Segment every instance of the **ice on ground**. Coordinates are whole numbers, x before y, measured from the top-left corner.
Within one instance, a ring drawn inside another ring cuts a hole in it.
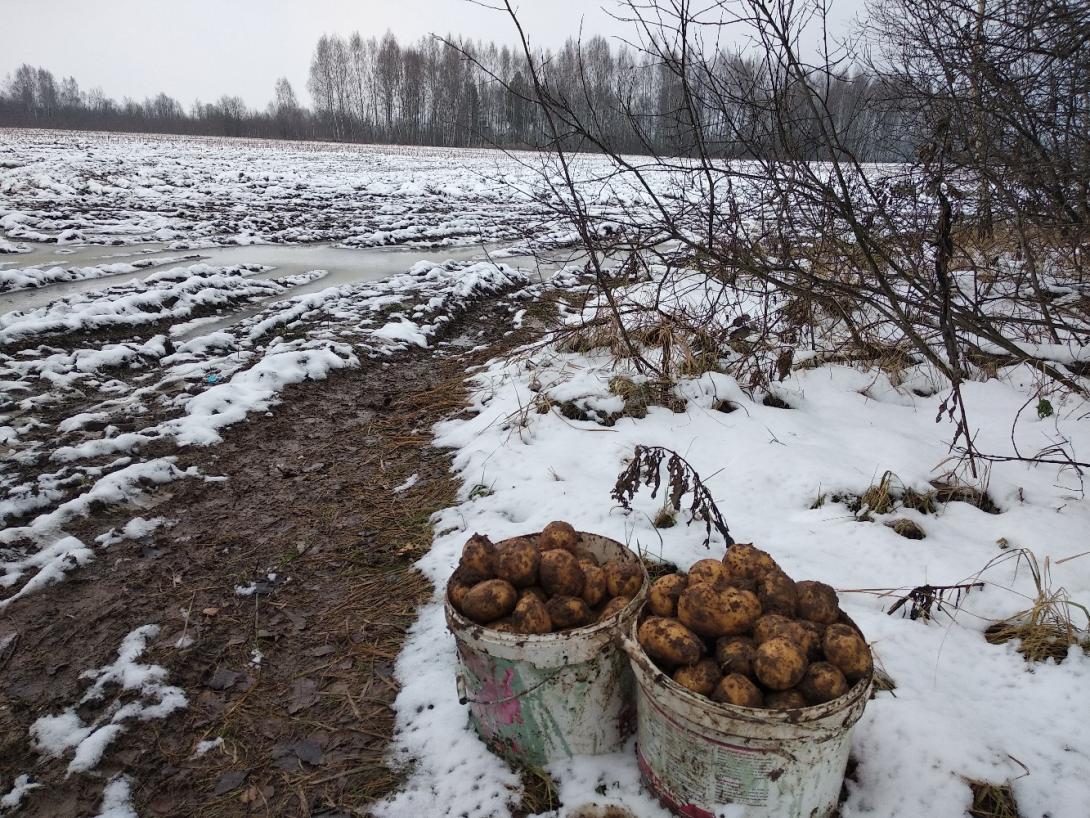
[[[31,726],[30,733],[34,749],[45,756],[60,757],[72,751],[68,774],[86,772],[96,767],[112,742],[126,729],[125,722],[134,719],[144,721],[163,718],[187,705],[186,696],[180,688],[166,684],[167,672],[162,666],[137,662],[147,648],[148,641],[158,636],[159,628],[155,625],[145,625],[130,632],[123,640],[116,659],[111,664],[82,673],[81,678],[94,681],[78,702],[56,715],[39,717]],[[102,714],[88,723],[79,714],[78,709],[93,705],[102,710]],[[107,689],[119,688],[113,701],[103,705]]]
[[[396,494],[403,493],[411,488],[419,482],[419,474],[414,473],[402,483],[391,490]]]

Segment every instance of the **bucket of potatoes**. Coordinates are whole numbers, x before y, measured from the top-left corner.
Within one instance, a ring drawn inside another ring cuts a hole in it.
[[[546,526],[540,533],[492,543],[487,536],[476,534],[464,545],[460,561],[448,584],[447,596],[454,609],[468,621],[497,632],[531,635],[567,632],[611,619],[631,604],[644,587],[645,573],[638,559],[620,544],[603,538],[578,532],[568,523],[558,520]],[[610,543],[613,551],[601,550]]]
[[[702,559],[693,564],[687,573],[673,573],[657,578],[649,588],[648,600],[636,633],[638,645],[655,666],[678,684],[717,703],[771,710],[790,710],[821,705],[848,694],[855,685],[869,683],[873,665],[871,651],[856,625],[840,610],[838,596],[831,586],[814,580],[793,581],[767,552],[748,544],[732,544],[722,559]]]

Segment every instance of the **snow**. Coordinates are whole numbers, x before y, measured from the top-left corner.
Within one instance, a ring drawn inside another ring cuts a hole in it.
[[[391,322],[374,331],[373,337],[395,341],[401,341],[424,348],[428,346],[427,338],[418,325],[410,321],[405,320],[401,321]]]
[[[120,774],[110,779],[105,786],[99,811],[94,818],[140,818],[131,802],[131,782],[128,777]]]
[[[205,740],[198,742],[194,752],[193,757],[200,757],[211,751],[219,748],[223,746],[223,738],[222,736],[209,740]]]
[[[42,786],[40,783],[33,781],[29,775],[25,774],[20,774],[13,782],[12,789],[0,797],[0,814],[6,814],[13,810],[18,808],[24,796],[28,793]]]
[[[180,688],[166,684],[167,671],[159,665],[143,664],[137,661],[147,649],[148,641],[158,636],[159,628],[155,625],[145,625],[130,632],[123,640],[116,659],[111,664],[82,673],[81,678],[94,681],[78,702],[56,715],[39,717],[29,729],[35,751],[47,756],[60,757],[72,750],[73,754],[67,768],[69,774],[86,772],[97,767],[109,745],[125,730],[124,722],[131,719],[146,720],[163,718],[187,705],[186,696]],[[101,703],[105,698],[107,686],[120,688],[117,696],[94,721],[86,724],[76,709]],[[123,693],[132,693],[136,696],[126,703],[122,703]]]
[[[391,490],[395,493],[402,493],[408,490],[418,483],[419,479],[419,475],[415,472],[403,482]]]
[[[860,763],[843,816],[962,815],[970,797],[963,776],[1002,783],[1010,778],[1023,815],[1082,815],[1090,792],[1084,772],[1090,756],[1090,731],[1073,726],[1072,715],[1083,710],[1090,658],[1074,647],[1065,663],[1028,666],[1012,645],[988,645],[981,633],[989,621],[1023,611],[1034,591],[1028,571],[1015,572],[1013,561],[980,571],[1002,552],[997,540],[1020,544],[1051,561],[1053,582],[1079,601],[1090,599],[1090,559],[1069,559],[1085,552],[1090,509],[1056,467],[995,463],[986,490],[1003,512],[992,515],[966,503],[948,503],[934,516],[899,511],[863,523],[836,501],[812,509],[819,494],[861,493],[890,469],[904,486],[926,491],[947,455],[948,427],[934,423],[941,394],[923,398],[892,385],[884,373],[831,365],[795,372],[775,390],[793,409],[773,408],[748,395],[733,378],[713,372],[682,381],[676,392],[686,401],[681,414],[653,405],[643,419],[622,417],[612,426],[525,411],[542,383],[550,399],[615,408],[608,386],[618,369],[609,356],[538,351],[510,362],[495,361],[474,377],[474,417],[438,425],[438,444],[454,449],[454,467],[462,480],[461,504],[436,516],[434,548],[417,564],[437,588],[435,599],[422,610],[398,661],[398,729],[393,758],[411,772],[405,788],[382,805],[382,815],[404,815],[432,804],[434,815],[501,816],[517,801],[518,784],[511,770],[486,750],[470,729],[454,688],[455,651],[443,619],[441,595],[468,533],[483,531],[496,540],[533,531],[558,518],[683,566],[707,555],[700,523],[657,531],[650,522],[662,502],[638,493],[632,514],[623,514],[608,494],[636,444],[675,448],[695,466],[714,495],[736,540],[766,546],[792,577],[822,579],[840,589],[843,607],[862,628],[898,689],[872,700],[855,734],[853,753]],[[640,788],[634,757],[629,752],[550,765],[566,807],[603,800],[598,788],[605,783],[610,800],[644,817],[663,814]],[[1034,386],[1031,373],[1014,366],[995,379],[963,387],[978,446],[985,451],[1009,451],[1012,419]],[[967,597],[956,616],[927,623],[884,613],[897,597],[851,591],[862,588],[909,589],[920,584],[962,582],[979,577],[988,587]],[[1078,452],[1090,449],[1084,402],[1059,397],[1056,418],[1019,423],[1013,437],[1023,451],[1037,451],[1062,434]],[[921,541],[906,541],[881,522],[911,514],[928,535]],[[729,415],[712,408],[726,398],[739,407]],[[710,556],[721,556],[725,544],[716,536]],[[471,491],[479,483],[492,487],[487,497]]]

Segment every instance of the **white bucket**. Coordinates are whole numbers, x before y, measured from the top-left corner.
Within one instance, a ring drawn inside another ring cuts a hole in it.
[[[600,754],[618,751],[634,728],[633,677],[626,655],[614,637],[618,629],[627,630],[644,603],[648,584],[646,578],[639,594],[623,611],[594,625],[558,633],[535,635],[506,633],[482,627],[460,615],[447,597],[445,609],[448,626],[456,639],[458,654],[457,684],[460,701],[469,705],[470,720],[477,732],[494,752],[535,767],[577,754]],[[602,561],[618,559],[639,564],[639,558],[621,543],[597,535],[580,533],[580,544]]]
[[[747,818],[826,818],[836,809],[849,754],[853,727],[862,714],[871,692],[872,676],[859,680],[845,695],[818,706],[783,711],[747,708],[716,703],[677,684],[651,662],[635,639],[635,620],[621,636],[636,678],[638,715],[637,757],[645,782],[674,814],[688,818],[715,818],[720,815],[743,815]]]

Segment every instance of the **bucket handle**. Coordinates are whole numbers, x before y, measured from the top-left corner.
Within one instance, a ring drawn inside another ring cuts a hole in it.
[[[562,672],[568,668],[562,666],[524,690],[507,697],[488,701],[471,698],[468,694],[467,682],[461,671],[456,674],[456,686],[460,705],[475,704],[487,706],[492,706],[515,701],[532,692],[538,688],[552,681]]]

